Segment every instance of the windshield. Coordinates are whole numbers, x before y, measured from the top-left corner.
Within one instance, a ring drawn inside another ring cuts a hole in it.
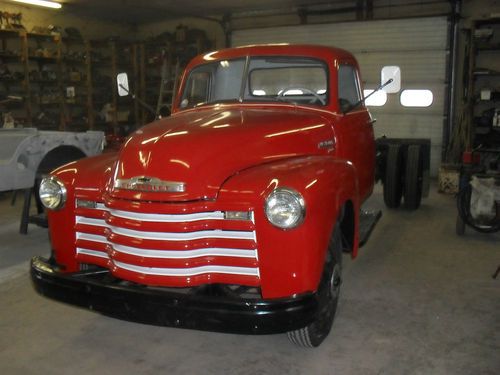
[[[328,102],[327,67],[322,61],[310,58],[278,56],[280,57],[251,57],[247,62],[246,58],[218,61],[198,66],[191,71],[183,92],[180,107],[183,109],[209,103],[240,100],[245,101],[283,101],[297,104],[323,106]]]

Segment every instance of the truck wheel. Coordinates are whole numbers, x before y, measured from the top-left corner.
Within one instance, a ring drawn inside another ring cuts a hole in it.
[[[383,189],[385,205],[389,208],[399,208],[401,201],[403,192],[402,175],[402,167],[403,157],[401,145],[396,144],[392,144],[388,146],[387,158]]]
[[[49,173],[53,170],[63,165],[76,160],[86,157],[85,153],[76,147],[72,146],[63,145],[53,149],[46,154],[41,161],[37,169],[37,175],[41,176]]]
[[[319,305],[318,314],[315,320],[306,327],[293,331],[287,333],[289,340],[295,344],[302,347],[318,347],[328,335],[331,329],[334,319],[337,307],[339,297],[341,282],[342,246],[340,227],[337,224],[329,243],[323,274],[318,289]]]
[[[412,210],[417,209],[420,205],[422,197],[423,177],[423,162],[421,148],[419,145],[409,145],[407,153],[406,167],[405,171],[404,204],[405,208]]]

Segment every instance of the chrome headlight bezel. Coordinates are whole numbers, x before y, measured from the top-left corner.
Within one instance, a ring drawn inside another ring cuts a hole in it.
[[[43,178],[40,184],[39,189],[39,198],[45,208],[52,210],[58,210],[64,207],[67,199],[67,190],[64,184],[57,177],[53,176],[48,176]],[[54,201],[50,201],[54,199]]]
[[[281,229],[287,230],[295,228],[302,224],[305,218],[306,212],[306,208],[304,198],[300,193],[293,189],[284,187],[274,189],[267,197],[265,201],[264,210],[267,220],[273,225]],[[292,204],[294,208],[293,216],[291,220],[280,220],[280,219],[273,210],[280,205],[283,207],[288,204]]]

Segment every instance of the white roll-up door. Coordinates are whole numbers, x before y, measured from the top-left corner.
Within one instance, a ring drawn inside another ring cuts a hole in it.
[[[400,94],[389,94],[387,102],[382,107],[369,107],[376,120],[375,129],[376,137],[384,135],[396,138],[431,138],[431,175],[436,175],[441,159],[442,139],[444,122],[446,118],[446,99],[447,95],[446,68],[448,53],[448,21],[446,17],[430,17],[399,20],[384,20],[327,24],[291,26],[233,31],[232,46],[266,43],[316,44],[340,47],[352,52],[358,60],[366,89],[374,89],[380,82],[380,73],[383,66],[399,66],[401,70],[402,90],[413,89],[432,90],[433,102],[429,107],[403,107],[400,102]]]

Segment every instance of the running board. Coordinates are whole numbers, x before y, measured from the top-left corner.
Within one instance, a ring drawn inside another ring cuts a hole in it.
[[[361,247],[365,245],[369,238],[375,226],[382,215],[382,213],[380,210],[376,211],[372,211],[360,210],[359,233],[359,246]]]

